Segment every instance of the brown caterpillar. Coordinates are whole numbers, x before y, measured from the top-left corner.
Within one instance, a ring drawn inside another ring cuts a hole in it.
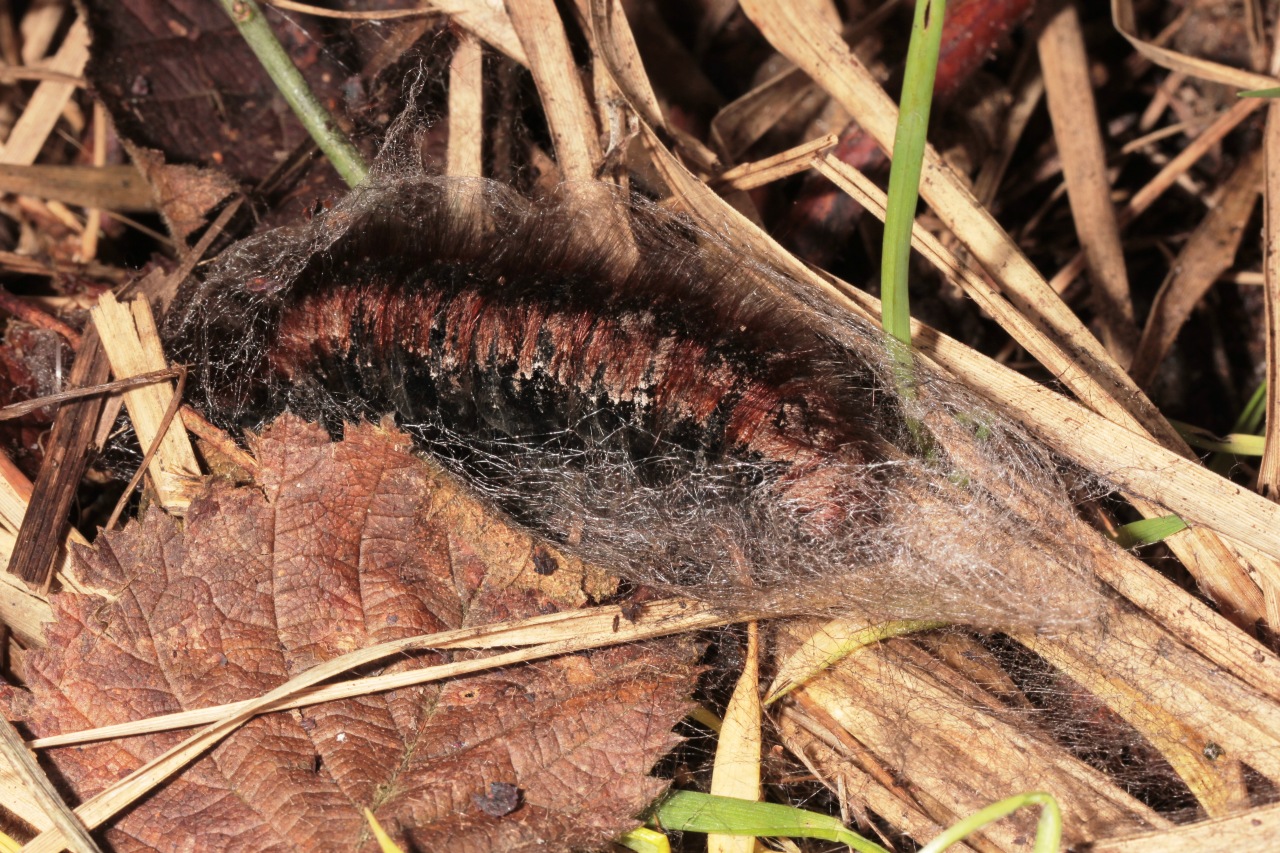
[[[994,627],[1076,623],[1093,609],[1075,571],[1039,571],[1076,545],[1042,516],[1051,505],[1075,520],[1049,465],[1010,431],[988,429],[979,472],[971,459],[961,477],[943,451],[916,454],[880,335],[852,321],[810,314],[766,284],[774,273],[684,221],[646,205],[615,200],[588,206],[579,194],[533,203],[494,183],[425,179],[374,182],[308,225],[254,240],[183,297],[168,334],[176,358],[201,365],[198,381],[208,413],[224,423],[253,426],[289,407],[337,430],[345,420],[393,413],[421,442],[521,520],[640,582],[779,611],[858,611],[874,618],[941,618]],[[926,383],[910,414],[964,432],[952,410],[989,425],[999,420],[937,383]]]

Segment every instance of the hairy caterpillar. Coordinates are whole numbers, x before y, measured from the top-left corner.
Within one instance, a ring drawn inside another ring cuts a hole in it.
[[[996,627],[1074,625],[1091,614],[1097,599],[1076,565],[1082,528],[1045,455],[964,394],[926,376],[919,400],[905,401],[895,393],[890,360],[877,332],[855,321],[807,311],[760,283],[776,275],[683,219],[625,200],[583,202],[583,195],[531,202],[491,182],[418,178],[375,181],[305,226],[252,240],[182,296],[167,334],[176,358],[198,364],[199,402],[222,423],[251,427],[289,407],[339,430],[343,421],[392,413],[433,452],[519,519],[642,583],[781,612],[857,612],[870,618],[933,618]],[[928,456],[913,451],[908,415],[952,436]]]

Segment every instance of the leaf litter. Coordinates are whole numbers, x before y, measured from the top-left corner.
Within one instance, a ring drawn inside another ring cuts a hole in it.
[[[1270,798],[1280,772],[1276,765],[1275,657],[1208,608],[1130,556],[1106,550],[1090,554],[1094,571],[1152,616],[1113,600],[1102,609],[1101,630],[1063,638],[1015,630],[1016,642],[954,631],[871,650],[807,689],[775,716],[784,744],[851,809],[868,808],[887,823],[920,839],[955,817],[1009,792],[1043,783],[1077,803],[1067,818],[1083,839],[1097,839],[1147,826],[1167,829],[1164,818],[1229,814]],[[1152,419],[1137,391],[1130,402],[1089,377],[1099,364],[1016,331],[1014,336],[1078,394],[1123,426],[1102,421],[1034,383],[1018,384],[982,357],[926,329],[918,340],[923,350],[1041,433],[1047,428],[1055,450],[1116,481],[1133,494],[1161,500],[1198,523],[1191,535],[1213,537],[1204,525],[1227,530],[1266,551],[1274,545],[1255,507],[1224,479],[1217,491],[1190,487],[1196,465],[1173,454],[1157,456],[1151,443],[1131,437],[1134,420],[1124,407],[1137,403],[1139,419]],[[1271,583],[1268,558],[1258,553],[1255,569],[1211,542],[1196,551],[1184,537],[1170,544],[1212,595],[1232,604],[1232,585],[1254,597],[1240,608],[1249,623],[1264,612],[1259,584]],[[490,779],[470,793],[472,814],[519,816],[525,793],[512,781]],[[1023,820],[973,841],[980,848],[1024,849],[1028,841]],[[110,94],[117,113],[145,103],[150,85],[125,77]],[[1218,130],[1191,141],[1202,153],[1254,108],[1245,104],[1221,117]],[[550,580],[561,574],[560,560],[536,551],[527,571]],[[768,4],[752,3],[755,21],[782,49],[796,50],[759,11]],[[842,80],[816,73],[814,87],[847,96]],[[1061,303],[1045,304],[1054,324],[1075,333]],[[301,65],[319,42],[304,36],[291,42]],[[1159,177],[1165,188],[1192,159],[1180,156]],[[1231,583],[1215,587],[1215,560],[1238,575]],[[1116,3],[1126,37],[1136,29],[1127,3]],[[1134,212],[1160,192],[1143,188],[1124,211]],[[596,57],[618,47],[601,27]],[[182,51],[202,45],[198,33],[176,41]],[[270,215],[293,223],[296,211],[280,205]],[[715,207],[702,211],[708,222],[732,221]],[[633,108],[648,121],[652,114],[629,89]],[[440,138],[438,124],[424,133],[424,149]],[[1185,69],[1223,78],[1221,65],[1206,72],[1202,63]],[[524,612],[499,594],[497,611]],[[280,161],[269,146],[254,166]],[[1271,820],[1267,809],[1254,809],[1244,819]],[[275,140],[255,132],[250,151]],[[592,172],[601,163],[565,163]],[[773,640],[785,649],[791,641],[778,631]],[[139,763],[136,757],[114,769],[122,773]],[[192,109],[208,107],[210,99],[193,98]],[[380,33],[370,41],[394,44],[389,34]],[[1264,78],[1243,71],[1226,79]],[[466,14],[457,14],[454,23],[470,27]],[[592,124],[576,115],[580,133]],[[332,58],[322,47],[316,53],[326,63]],[[202,145],[186,155],[202,159]],[[1165,62],[1170,54],[1144,51]],[[1074,277],[1069,263],[1059,277]],[[799,765],[770,773],[774,779]]]
[[[489,513],[410,450],[406,436],[372,425],[356,426],[337,444],[321,429],[286,416],[264,431],[256,443],[262,471],[256,486],[216,482],[193,504],[184,528],[156,509],[81,555],[80,576],[96,592],[56,594],[48,650],[31,653],[25,667],[29,692],[6,687],[7,713],[42,736],[256,697],[290,677],[352,649],[401,638],[582,606],[592,581],[566,557],[552,575],[539,574],[534,559],[547,548]],[[116,850],[169,850],[175,843],[200,849],[376,849],[361,810],[365,807],[405,847],[478,851],[593,848],[622,833],[668,783],[645,774],[677,742],[671,728],[684,715],[699,666],[690,640],[664,640],[623,646],[512,669],[258,717],[105,830],[105,838]],[[50,750],[49,760],[78,799],[87,799],[182,739],[179,732]],[[448,653],[422,653],[388,664],[389,673],[444,662]]]

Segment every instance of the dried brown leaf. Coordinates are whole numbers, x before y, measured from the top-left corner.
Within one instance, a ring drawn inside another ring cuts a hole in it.
[[[465,495],[409,451],[408,437],[377,426],[351,427],[344,442],[331,443],[323,430],[286,415],[258,439],[259,488],[217,484],[193,504],[184,528],[156,511],[82,555],[83,580],[98,594],[57,596],[49,650],[31,655],[26,676],[31,693],[10,691],[6,703],[40,736],[254,697],[292,676],[352,649],[415,635],[579,606],[585,601],[583,572]],[[102,837],[116,850],[284,850],[377,849],[361,811],[366,806],[406,850],[549,850],[600,847],[628,827],[665,784],[645,773],[676,740],[670,728],[682,716],[695,671],[688,642],[672,641],[614,648],[452,681],[259,717],[106,829]],[[185,736],[174,732],[50,751],[45,758],[81,802]],[[443,662],[443,652],[400,659],[388,671]]]

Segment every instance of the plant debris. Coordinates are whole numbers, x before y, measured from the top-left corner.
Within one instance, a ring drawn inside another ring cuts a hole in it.
[[[548,548],[510,526],[410,452],[406,436],[373,425],[351,427],[344,441],[332,444],[323,430],[286,415],[255,442],[262,467],[257,485],[216,482],[192,506],[184,528],[156,509],[80,554],[76,573],[90,591],[56,594],[48,648],[27,657],[24,674],[30,691],[6,687],[6,713],[44,736],[251,698],[342,652],[390,640],[577,607],[585,602],[584,575],[562,560],[554,578],[539,574],[533,561]],[[339,849],[376,849],[361,810],[368,807],[405,849],[564,850],[599,847],[626,829],[667,784],[645,773],[677,741],[671,727],[683,716],[697,671],[687,639],[627,645],[501,671],[258,717],[109,827],[103,835],[114,850]],[[48,762],[80,801],[89,798],[184,737],[167,733],[49,750]],[[392,662],[382,673],[447,663],[449,653],[423,653]]]

